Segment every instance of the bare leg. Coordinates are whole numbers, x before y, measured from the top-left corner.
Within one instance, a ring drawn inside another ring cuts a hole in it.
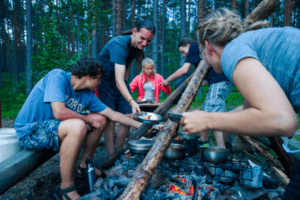
[[[225,148],[225,144],[223,138],[223,132],[219,131],[213,131],[214,136],[218,147],[220,147]]]
[[[117,135],[117,142],[116,147],[117,149],[123,145],[128,135],[128,133],[130,129],[130,128],[131,127],[120,124]],[[131,114],[127,114],[128,117],[132,118],[133,116]]]
[[[116,147],[117,149],[123,145],[128,135],[128,133],[130,128],[131,127],[120,124],[120,126],[118,130],[117,139]]]
[[[105,144],[109,155],[112,155],[114,153],[115,137],[115,122],[111,121],[108,121],[107,125],[104,132]]]
[[[99,143],[107,123],[107,119],[103,116],[102,115],[93,113],[94,114],[89,114],[88,117],[100,123],[101,127],[100,127],[99,131],[91,131],[87,134],[84,145],[84,148],[81,161],[79,165],[83,168],[86,168],[86,161],[87,157],[90,157],[92,160],[98,144]],[[95,171],[96,175],[101,175],[101,171],[95,167]],[[78,173],[80,173],[79,170]]]
[[[209,131],[203,131],[200,138],[202,142],[208,141],[208,137]]]
[[[70,119],[61,122],[58,129],[58,133],[60,144],[60,166],[61,178],[62,182],[60,187],[63,189],[70,187],[74,185],[74,175],[75,165],[79,155],[82,143],[86,135],[87,131],[86,125],[84,121],[77,119]],[[72,199],[76,199],[80,197],[80,196],[76,191],[68,192],[68,196]]]

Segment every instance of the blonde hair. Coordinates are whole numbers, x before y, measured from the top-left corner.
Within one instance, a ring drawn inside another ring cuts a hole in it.
[[[226,8],[218,8],[220,9],[206,11],[201,18],[200,26],[199,24],[197,34],[199,45],[204,43],[205,39],[209,42],[223,47],[241,34],[248,31],[253,30],[259,29],[262,27],[269,27],[270,23],[268,22],[258,21],[254,23],[247,21],[243,21],[240,16],[236,13]]]
[[[154,78],[155,80],[155,72],[156,74],[155,70],[155,64],[153,60],[153,59],[146,57],[148,58],[143,59],[142,64],[142,69],[141,74],[145,73],[144,72],[143,67],[147,64],[149,64],[154,65],[153,79]]]

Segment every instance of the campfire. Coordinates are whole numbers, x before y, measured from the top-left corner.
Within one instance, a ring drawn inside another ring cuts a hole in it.
[[[277,191],[278,185],[271,190],[260,185],[262,180],[257,180],[259,176],[263,177],[263,173],[260,166],[251,166],[248,162],[244,162],[236,160],[229,160],[224,164],[219,164],[209,163],[201,161],[198,153],[195,156],[189,157],[188,156],[181,160],[170,160],[165,158],[162,160],[141,196],[141,199],[150,200],[164,199],[181,200],[198,200],[205,199],[209,200],[216,199],[252,199],[266,197],[272,195],[278,197],[284,191]],[[101,199],[117,199],[124,191],[136,171],[136,169],[141,163],[145,156],[139,155],[133,155],[126,153],[117,160],[114,167],[108,171],[108,177],[105,179],[99,178],[94,186],[94,193],[89,194]],[[85,196],[80,199],[88,199],[93,198],[90,196]]]

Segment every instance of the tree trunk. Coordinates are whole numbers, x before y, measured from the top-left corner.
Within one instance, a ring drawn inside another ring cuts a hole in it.
[[[71,32],[73,33],[71,34],[72,38],[72,56],[74,56],[75,52],[75,40],[74,31]],[[71,29],[73,30],[74,26],[75,22],[74,24],[74,11],[72,11],[71,17],[72,15]]]
[[[153,42],[152,47],[153,45],[152,52],[152,58],[154,62],[155,63],[157,63],[153,66],[155,66],[155,71],[158,71],[157,67],[158,61],[158,29],[157,30],[155,36],[154,34]],[[158,5],[158,0],[153,0],[153,20],[154,26],[158,28]]]
[[[123,15],[122,20],[122,31],[125,31],[126,29],[126,0],[121,0],[123,1],[122,4],[122,17]]]
[[[116,22],[117,24],[116,20],[117,18],[116,7],[116,1],[118,0],[112,0],[112,37],[115,37],[116,35]]]
[[[181,18],[180,23],[181,35],[181,39],[187,36],[187,30],[186,13],[186,0],[180,0],[180,14]],[[180,55],[180,66],[182,66],[185,60],[185,59],[181,53]]]
[[[245,0],[244,5],[244,15],[247,16],[249,15],[249,0]]]
[[[282,144],[283,142],[281,138],[279,137],[269,137],[269,139],[271,143],[271,147],[277,155],[279,158],[279,159],[285,170],[285,172],[290,179],[294,163],[284,149],[283,150]]]
[[[293,1],[291,0],[285,0],[285,8],[286,6],[285,11],[286,11],[284,15],[284,26],[291,26],[292,24],[292,17],[293,5]]]
[[[131,180],[127,187],[119,199],[138,199],[141,194],[145,189],[148,182],[151,178],[157,167],[163,157],[171,142],[176,133],[179,123],[172,122],[169,120],[166,125],[164,130],[160,131],[159,135],[156,139],[155,143],[141,164],[137,167],[136,172],[134,176]],[[180,99],[174,111],[176,113],[181,113],[186,112],[189,108],[195,97],[200,87],[204,77],[210,68],[208,64],[202,59],[194,73],[192,78]]]
[[[234,10],[235,10],[235,3],[236,1],[235,0],[231,0],[231,9]]]
[[[131,0],[132,11],[131,16],[131,28],[133,29],[135,26],[135,13],[136,5],[135,0]]]
[[[26,48],[26,61],[27,59],[26,68],[26,95],[28,96],[30,92],[32,89],[32,74],[31,76],[32,68],[32,28],[32,20],[31,16],[32,12],[31,11],[32,7],[31,0],[26,0],[26,30],[27,36],[26,43],[27,41]]]
[[[91,34],[92,34],[91,52],[91,56],[97,58],[97,33],[98,23],[96,21],[96,13],[91,14],[93,15],[92,19],[93,29]],[[95,3],[95,0],[92,0],[92,4],[94,7]]]
[[[18,0],[13,0],[13,7],[14,23],[14,43],[15,59],[14,67],[15,79],[15,93],[18,93],[18,81],[19,83],[18,74],[18,68],[19,62],[18,64],[19,59],[18,50],[18,40],[17,23],[17,8],[16,1]]]
[[[165,25],[166,9],[166,5],[165,7],[166,0],[163,0],[162,11],[161,29],[161,70],[160,72],[163,77],[165,77],[165,66],[164,68],[165,64],[164,59],[165,55],[164,57],[165,49]]]
[[[198,0],[198,14],[197,27],[197,29],[200,24],[200,18],[203,14],[205,11],[205,0]]]
[[[273,13],[276,7],[277,8],[280,4],[280,0],[264,0],[246,17],[246,20],[251,22],[255,22],[255,21],[267,19],[267,17],[271,15],[272,11]]]
[[[76,16],[77,20],[77,55],[80,56],[80,17],[78,12]],[[96,27],[94,25],[94,29],[95,28],[97,28],[97,24]],[[96,38],[96,44],[94,45],[97,45],[97,40]]]
[[[117,31],[117,35],[121,35],[122,29],[122,16],[123,18],[122,13],[122,0],[118,0],[118,24],[117,28],[118,27]]]
[[[189,4],[188,5],[188,36],[190,36],[190,32],[191,18],[191,0],[188,0]]]

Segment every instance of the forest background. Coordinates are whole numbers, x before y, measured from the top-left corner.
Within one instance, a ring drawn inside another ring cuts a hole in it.
[[[119,35],[133,28],[140,20],[149,19],[153,21],[157,29],[152,42],[144,51],[145,56],[153,59],[156,64],[156,71],[166,78],[182,65],[184,61],[177,48],[178,43],[182,37],[189,37],[197,41],[196,33],[199,16],[208,9],[215,9],[221,7],[225,7],[236,11],[244,18],[263,0],[133,0],[13,0],[0,0],[0,107],[1,117],[5,119],[15,118],[33,87],[46,73],[55,68],[59,68],[68,71],[75,62],[85,55],[96,57],[104,46],[111,38]],[[267,20],[275,27],[291,26],[300,28],[300,0],[280,0],[281,4]],[[230,109],[243,103],[243,99],[235,87],[233,91],[226,100],[226,108]],[[192,107],[200,109],[208,87],[202,87],[202,92],[196,97]],[[134,61],[130,72],[129,82],[142,70]],[[162,99],[166,99],[166,95],[162,95]],[[138,95],[134,92],[133,97]]]

